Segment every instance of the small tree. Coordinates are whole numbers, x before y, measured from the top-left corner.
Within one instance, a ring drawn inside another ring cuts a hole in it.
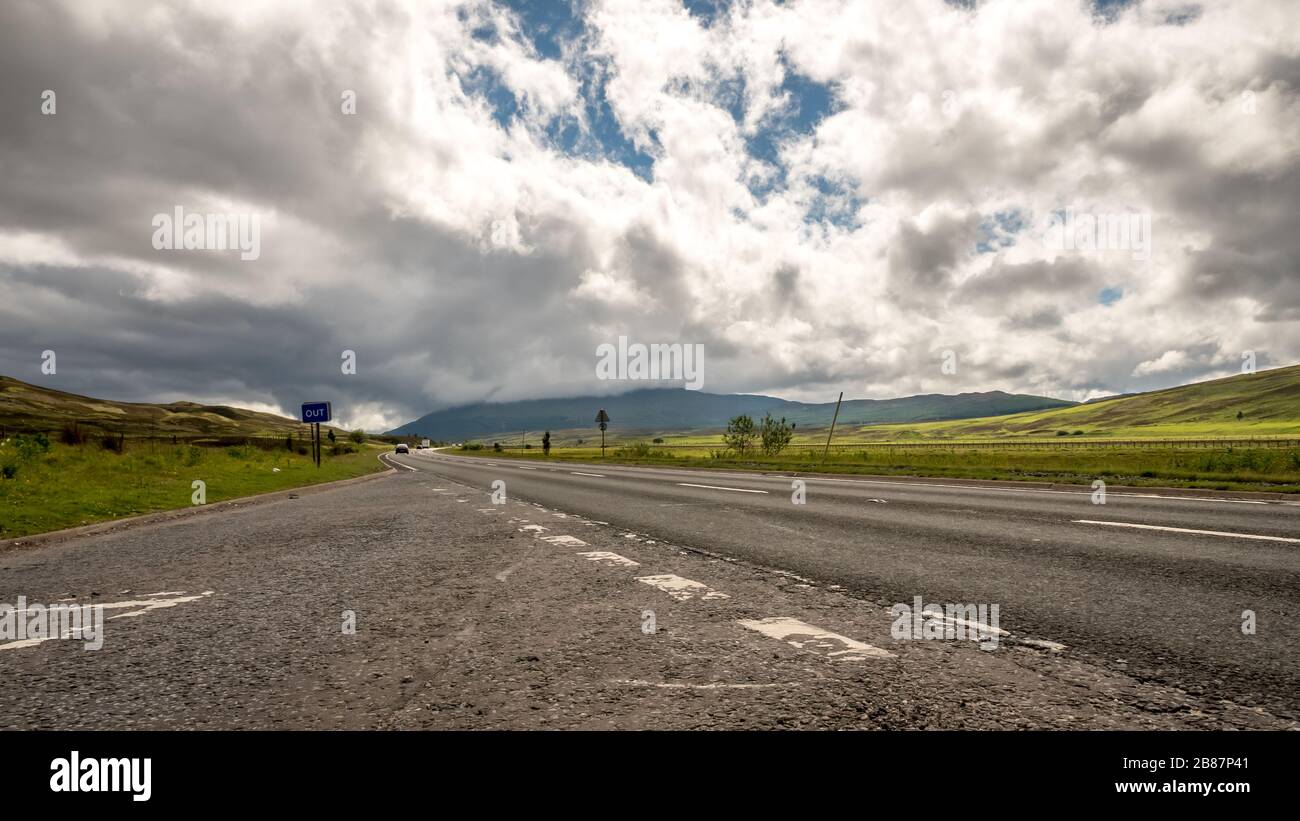
[[[791,441],[793,434],[793,425],[788,425],[784,416],[778,421],[772,418],[771,414],[767,413],[762,421],[760,428],[760,439],[762,451],[766,455],[773,456],[779,454]]]
[[[1239,410],[1237,414],[1236,415],[1237,420],[1242,420],[1244,416],[1244,412]]]
[[[359,428],[350,432],[349,435],[350,440],[355,443],[360,444],[364,443],[365,439],[365,432]]]
[[[742,415],[732,418],[728,423],[724,440],[728,447],[736,451],[743,456],[749,451],[757,435],[752,418],[746,415]]]
[[[549,455],[551,444],[550,435],[549,430],[544,432],[542,439],[542,444],[544,455]]]
[[[327,435],[328,440],[333,444],[336,442],[336,436],[334,431],[330,428]]]

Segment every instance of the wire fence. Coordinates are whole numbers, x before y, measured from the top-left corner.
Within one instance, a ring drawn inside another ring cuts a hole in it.
[[[1261,448],[1300,449],[1300,437],[1280,436],[1257,436],[1253,437],[1191,438],[1178,437],[1156,438],[1088,439],[1076,437],[1036,438],[1010,438],[994,440],[940,440],[893,442],[870,441],[831,443],[830,452],[922,450],[1012,450],[1035,449],[1128,449],[1147,448],[1170,449]],[[653,452],[694,451],[705,452],[727,450],[726,443],[720,441],[709,443],[653,443],[648,446]],[[810,451],[821,452],[827,448],[825,443],[796,443],[786,446],[785,451]],[[600,443],[584,442],[578,445],[554,444],[555,448],[600,450]],[[525,450],[524,445],[501,443],[502,450]],[[607,450],[630,446],[631,442],[607,443]],[[533,444],[530,450],[540,450],[539,446]]]

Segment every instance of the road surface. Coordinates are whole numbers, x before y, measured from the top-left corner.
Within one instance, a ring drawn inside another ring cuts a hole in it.
[[[1087,729],[1297,728],[1297,581],[1296,506],[1110,495],[1103,507],[1077,492],[1043,493],[936,482],[806,479],[806,504],[793,504],[790,478],[743,474],[475,460],[421,451],[385,459],[399,467],[376,478],[160,517],[31,545],[0,546],[0,603],[104,605],[103,647],[94,651],[75,639],[0,641],[0,728],[276,728],[479,729],[584,728]],[[964,637],[920,640],[895,635],[891,606],[923,602],[998,605],[1000,616],[989,650]],[[1257,634],[1242,635],[1241,616],[1256,612]]]
[[[501,478],[512,495],[716,554],[791,572],[886,605],[913,601],[1000,604],[1001,627],[1019,636],[1067,645],[1072,655],[1136,677],[1179,687],[1191,692],[1300,719],[1300,504],[1221,498],[1232,494],[1163,495],[1158,491],[1105,494],[1105,504],[1094,504],[1091,490],[964,485],[957,479],[805,478],[805,504],[794,504],[791,476],[473,458],[420,451],[402,462],[485,490]],[[1243,612],[1255,613],[1255,635],[1242,633]]]

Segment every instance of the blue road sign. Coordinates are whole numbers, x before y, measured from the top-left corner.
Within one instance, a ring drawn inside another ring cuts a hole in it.
[[[308,402],[301,405],[301,418],[304,423],[322,423],[331,421],[332,415],[332,410],[331,403],[327,402]]]

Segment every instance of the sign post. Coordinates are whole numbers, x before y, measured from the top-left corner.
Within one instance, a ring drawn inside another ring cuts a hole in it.
[[[301,407],[301,420],[311,425],[313,459],[319,469],[321,462],[321,452],[320,423],[332,421],[332,406],[330,402],[304,402]]]
[[[602,454],[602,460],[605,456],[605,434],[610,418],[603,408],[599,410],[595,420],[598,424],[602,434],[601,444]]]

